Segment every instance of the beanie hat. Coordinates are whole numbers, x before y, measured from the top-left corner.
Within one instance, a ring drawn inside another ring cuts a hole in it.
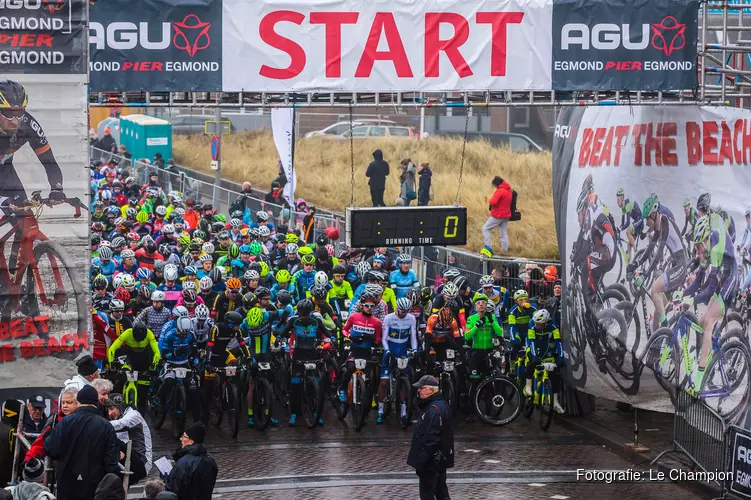
[[[87,385],[78,391],[77,399],[80,404],[96,405],[98,401],[98,392],[93,386]]]
[[[24,481],[37,483],[41,483],[43,479],[44,473],[44,465],[38,458],[32,458],[26,462],[22,474]]]
[[[87,376],[91,375],[97,371],[98,367],[90,355],[86,355],[75,362],[78,368],[78,373],[83,376]]]
[[[192,440],[196,443],[201,444],[204,442],[205,437],[206,429],[203,423],[197,422],[190,426],[185,430],[185,434]]]

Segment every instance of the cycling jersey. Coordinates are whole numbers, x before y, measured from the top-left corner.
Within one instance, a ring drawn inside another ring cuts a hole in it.
[[[396,295],[394,291],[390,288],[387,287],[383,289],[382,299],[387,306],[389,312],[393,312],[396,308]]]
[[[190,354],[195,348],[195,340],[193,336],[189,334],[184,336],[179,334],[175,329],[168,334],[161,336],[158,343],[161,356],[167,361],[179,364],[185,363],[188,359]]]
[[[126,316],[124,316],[119,320],[114,319],[111,313],[108,317],[108,320],[110,328],[118,338],[124,331],[132,328],[132,323],[131,319]]]
[[[249,354],[246,344],[241,332],[227,327],[223,321],[213,326],[207,346],[210,358],[210,363],[215,366],[224,366],[228,357],[229,352],[228,347],[231,341],[237,341],[242,352]]]
[[[271,287],[270,292],[270,299],[272,302],[276,302],[277,296],[281,290],[285,290],[290,293],[290,294],[295,301],[294,289],[288,285],[284,288],[277,283]]]
[[[160,358],[159,347],[152,331],[148,329],[144,340],[138,342],[133,336],[132,328],[123,332],[113,343],[108,350],[108,360],[110,363],[114,361],[116,352],[122,347],[127,351],[130,359],[130,355],[135,355],[143,360],[149,359],[152,363],[150,364],[156,364]],[[152,358],[147,358],[140,355],[148,352],[150,350],[153,354]]]
[[[115,273],[117,267],[117,263],[114,259],[110,259],[107,264],[103,264],[99,257],[92,259],[92,266],[97,266],[101,269],[101,273],[108,279],[108,284],[109,282],[111,287],[112,278]]]
[[[157,290],[165,292],[164,308],[171,310],[176,306],[178,301],[181,297],[182,288],[182,284],[179,282],[175,282],[172,286],[168,286],[165,282],[157,287]]]
[[[446,305],[448,305],[457,323],[462,329],[466,328],[466,312],[463,306],[463,301],[459,298],[450,300],[447,304],[443,295],[438,293],[434,299],[433,298],[431,313],[436,313]]]
[[[207,343],[209,339],[211,331],[214,325],[214,321],[210,318],[204,321],[200,321],[195,317],[192,318],[194,329],[194,336],[199,348],[203,348]]]
[[[471,342],[471,347],[474,349],[488,350],[493,348],[493,336],[501,338],[503,335],[503,330],[497,319],[495,319],[491,314],[481,318],[479,314],[472,314],[467,321],[467,328],[465,332],[465,339]]]
[[[300,270],[295,272],[291,280],[291,288],[294,290],[297,297],[306,297],[306,292],[314,285],[315,271],[307,272],[307,274],[304,270]]]
[[[213,304],[210,305],[211,315],[214,319],[223,319],[225,314],[230,311],[233,311],[242,304],[242,296],[239,294],[234,298],[228,298],[225,292],[221,294],[218,295]]]
[[[143,247],[135,252],[136,260],[138,267],[143,267],[148,269],[153,272],[154,266],[154,262],[157,260],[165,260],[163,255],[157,252],[152,253],[148,253]]]
[[[318,343],[328,338],[325,328],[320,318],[312,316],[305,317],[297,316],[293,316],[287,323],[280,336],[289,338],[290,345],[294,348],[294,356],[299,355],[301,351],[314,352]]]
[[[246,317],[243,321],[240,328],[243,335],[246,339],[251,355],[264,354],[269,351],[270,340],[272,329],[272,321],[279,318],[285,314],[285,310],[280,310],[273,312],[263,312],[263,318],[261,324],[256,327],[250,327]]]
[[[452,343],[454,339],[460,338],[460,334],[458,324],[456,320],[452,319],[451,323],[447,324],[440,321],[438,314],[433,314],[428,318],[425,332],[426,340],[430,340],[431,344],[437,344]]]
[[[738,245],[740,249],[748,251],[751,247],[751,224],[747,224],[744,231],[741,241]]]
[[[521,307],[517,304],[514,305],[509,312],[508,322],[510,331],[511,342],[516,346],[520,346],[525,344],[528,324],[533,314],[537,311],[537,307],[528,303]]]
[[[391,272],[390,277],[390,286],[394,290],[396,298],[397,299],[407,296],[410,290],[414,288],[416,284],[419,285],[419,281],[413,269],[409,269],[407,273],[403,273],[400,269]]]
[[[712,229],[708,239],[706,251],[709,257],[702,262],[694,280],[684,292],[685,296],[695,296],[695,302],[699,304],[706,304],[711,299],[716,296],[726,302],[733,298],[735,293],[737,272],[738,268],[732,241],[729,234],[724,231],[724,226],[718,229]]]
[[[641,209],[638,204],[634,200],[625,199],[622,208],[622,216],[620,230],[624,231],[630,227],[633,227],[635,236],[639,236],[643,225],[643,220],[641,214]]]
[[[558,360],[562,360],[562,349],[560,332],[557,326],[552,321],[548,321],[541,329],[537,327],[535,323],[530,320],[528,327],[525,344],[528,350],[530,358],[533,362],[551,358]]]
[[[359,311],[349,316],[342,330],[343,334],[351,339],[352,345],[357,347],[368,348],[372,347],[381,341],[382,331],[382,321],[373,315],[368,316]]]
[[[403,318],[399,318],[395,312],[387,315],[382,323],[382,344],[385,350],[391,352],[394,357],[405,357],[407,354],[407,349],[417,350],[416,321],[414,315],[408,314]]]
[[[338,286],[333,279],[328,283],[330,283],[330,287],[328,295],[327,300],[342,300],[347,299],[351,301],[354,296],[353,291],[351,285],[348,281],[344,281]]]
[[[170,311],[166,307],[156,310],[152,305],[146,308],[138,315],[137,319],[143,322],[153,332],[158,332],[156,338],[158,339],[163,327],[170,319]]]
[[[96,291],[92,295],[92,307],[98,311],[108,312],[111,300],[113,300],[113,295],[107,291],[103,295],[99,295]]]

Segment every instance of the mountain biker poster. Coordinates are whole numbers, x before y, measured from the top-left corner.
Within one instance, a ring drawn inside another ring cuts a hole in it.
[[[85,279],[89,262],[87,206],[88,176],[87,98],[86,75],[31,75],[19,74],[0,77],[0,205],[0,239],[3,243],[0,260],[0,395],[7,389],[26,387],[43,390],[62,386],[65,379],[75,374],[74,358],[90,348],[89,334],[90,314],[87,304],[88,285]],[[82,200],[84,206],[76,206],[76,199]]]
[[[748,338],[749,308],[747,292],[751,257],[751,211],[747,195],[751,186],[751,112],[733,108],[636,106],[627,108],[592,108],[562,111],[554,131],[554,202],[564,273],[564,327],[567,379],[572,385],[595,395],[613,397],[650,410],[673,411],[678,390],[684,390],[704,401],[728,421],[748,427],[748,408],[751,391],[751,357]]]

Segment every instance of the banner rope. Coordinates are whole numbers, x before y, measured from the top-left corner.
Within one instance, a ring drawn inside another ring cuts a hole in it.
[[[349,105],[350,139],[350,150],[351,172],[351,195],[350,206],[353,207],[355,206],[355,175],[354,158],[353,135],[353,119],[352,102],[350,101]]]
[[[456,206],[460,206],[460,194],[463,177],[463,171],[465,159],[465,155],[467,139],[469,118],[469,112],[470,108],[466,108],[466,112],[465,125],[463,139],[461,158],[460,165],[460,170],[458,180],[458,186],[454,204]]]

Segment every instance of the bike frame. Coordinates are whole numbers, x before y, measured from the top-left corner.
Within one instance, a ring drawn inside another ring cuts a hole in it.
[[[539,406],[543,404],[551,404],[550,397],[551,399],[551,394],[544,390],[544,382],[549,380],[549,376],[548,371],[541,366],[539,366],[535,369],[533,385],[534,389],[534,397],[533,401],[534,405]]]

